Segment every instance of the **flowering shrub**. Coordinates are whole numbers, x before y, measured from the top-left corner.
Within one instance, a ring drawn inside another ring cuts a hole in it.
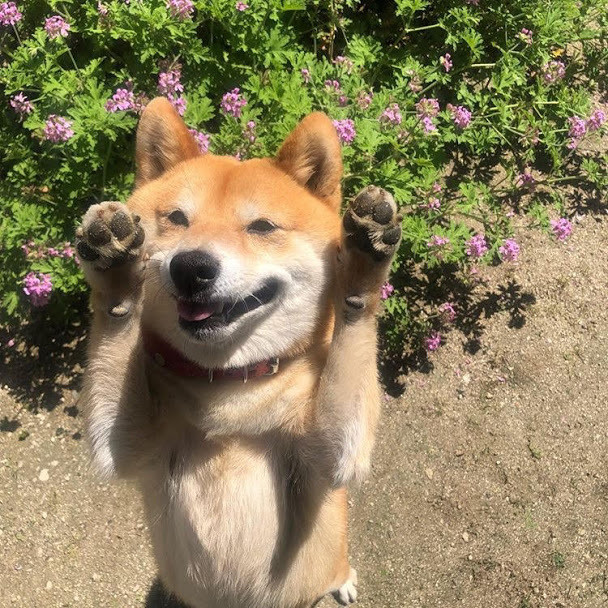
[[[469,0],[397,0],[388,3],[377,0],[271,0],[249,3],[232,0],[105,0],[29,2],[21,1],[0,3],[0,41],[3,57],[0,67],[0,136],[4,142],[0,164],[0,244],[4,266],[0,279],[3,320],[29,316],[33,308],[57,312],[85,290],[69,243],[78,219],[91,202],[125,198],[133,186],[133,139],[138,116],[152,96],[165,95],[183,116],[202,151],[245,158],[272,154],[300,118],[314,109],[328,113],[343,144],[346,197],[372,182],[391,191],[404,212],[404,236],[393,282],[382,287],[390,335],[401,336],[418,326],[421,346],[433,351],[442,344],[441,326],[459,316],[449,300],[433,313],[418,313],[408,297],[404,273],[435,271],[473,273],[479,263],[516,263],[521,246],[512,238],[514,210],[563,241],[571,232],[563,185],[583,181],[600,193],[608,186],[605,157],[597,143],[605,129],[606,116],[598,85],[606,80],[608,0]]]

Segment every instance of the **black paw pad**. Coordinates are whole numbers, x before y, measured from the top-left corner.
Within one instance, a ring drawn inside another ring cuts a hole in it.
[[[102,220],[94,220],[87,230],[87,238],[90,244],[94,246],[103,246],[110,242],[112,235],[108,227],[104,224]]]
[[[355,199],[352,204],[353,211],[360,217],[371,215],[377,200],[377,194],[376,192],[377,188],[371,186],[360,193]]]
[[[393,216],[393,208],[388,200],[384,200],[378,204],[374,207],[372,216],[374,220],[378,223],[383,225],[387,224],[392,220]]]
[[[145,239],[145,234],[143,228],[139,225],[138,225],[132,242],[131,245],[132,248],[136,248],[142,245]]]
[[[91,247],[86,243],[86,242],[82,241],[77,244],[77,249],[79,257],[83,260],[88,261],[94,261],[99,258],[99,254]]]
[[[126,213],[119,211],[115,213],[110,222],[110,228],[112,232],[119,240],[123,240],[131,234],[133,230],[133,225],[130,217]]]
[[[384,262],[394,255],[398,243],[401,237],[401,222],[402,218],[397,212],[397,208],[392,196],[387,191],[375,186],[367,186],[353,201],[344,215],[343,223],[347,247],[355,248],[369,255],[378,262]]]
[[[384,233],[382,237],[382,241],[386,244],[391,245],[396,245],[399,241],[401,237],[401,233],[402,231],[401,226],[394,226],[394,227],[387,229]]]

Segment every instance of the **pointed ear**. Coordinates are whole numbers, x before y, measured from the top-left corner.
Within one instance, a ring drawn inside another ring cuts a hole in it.
[[[136,188],[148,182],[155,179],[180,162],[196,156],[200,154],[198,147],[182,119],[168,100],[163,97],[157,97],[148,104],[143,112],[137,129],[136,142]]]
[[[341,202],[341,188],[340,183],[343,169],[341,155],[341,147],[336,130],[328,116],[323,113],[317,112],[308,115],[300,122],[287,138],[278,153],[276,161],[280,168],[316,196],[326,201],[331,208],[338,210]]]

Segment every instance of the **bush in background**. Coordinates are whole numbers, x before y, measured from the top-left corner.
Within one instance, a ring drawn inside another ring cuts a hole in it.
[[[0,277],[1,320],[12,323],[35,314],[66,315],[71,302],[79,301],[85,289],[70,245],[76,221],[91,203],[127,197],[133,186],[133,139],[139,113],[152,96],[167,95],[193,131],[201,150],[247,158],[272,154],[302,115],[321,109],[332,118],[343,145],[346,197],[372,182],[390,190],[404,210],[404,238],[396,263],[396,280],[382,289],[389,317],[388,336],[394,345],[413,332],[430,351],[442,342],[436,330],[459,314],[451,300],[430,307],[406,293],[410,273],[459,275],[464,285],[479,262],[516,262],[520,247],[512,237],[512,214],[527,213],[530,225],[543,226],[564,241],[571,231],[563,185],[583,181],[592,195],[601,198],[607,184],[605,154],[592,151],[606,119],[601,101],[608,53],[606,48],[607,0],[475,0],[443,1],[411,0],[280,0],[163,0],[55,1],[24,0],[0,3],[0,139],[0,245],[4,267]]]

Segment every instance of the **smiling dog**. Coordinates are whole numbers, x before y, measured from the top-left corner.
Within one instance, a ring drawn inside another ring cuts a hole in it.
[[[103,474],[134,478],[142,493],[161,579],[169,591],[194,608],[307,608],[329,592],[343,605],[356,600],[356,574],[347,561],[347,483],[367,472],[379,410],[379,389],[376,366],[376,315],[380,292],[402,232],[393,197],[372,185],[361,192],[340,219],[342,161],[339,140],[330,119],[319,113],[308,115],[287,138],[275,159],[239,160],[200,154],[184,123],[166,99],[157,98],[146,107],[138,127],[136,188],[126,206],[112,201],[91,206],[77,232],[77,251],[92,292],[93,319],[83,400],[94,461]]]

